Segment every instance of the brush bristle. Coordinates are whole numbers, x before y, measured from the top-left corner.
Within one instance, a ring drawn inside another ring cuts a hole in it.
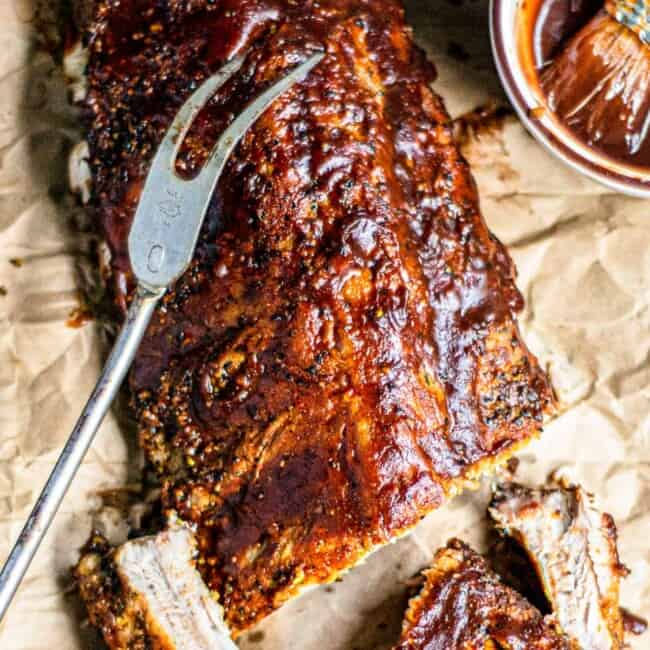
[[[643,42],[650,43],[650,0],[606,0],[605,5],[605,9],[616,21],[634,31]]]
[[[549,108],[573,131],[585,141],[614,157],[626,159],[635,164],[650,165],[650,46],[641,41],[632,29],[620,24],[607,13],[601,12],[569,41],[563,50],[540,75],[541,84],[547,98]]]

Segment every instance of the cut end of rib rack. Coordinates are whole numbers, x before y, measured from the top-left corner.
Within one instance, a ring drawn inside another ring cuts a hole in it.
[[[176,527],[152,537],[143,537],[126,543],[113,552],[102,538],[94,538],[93,545],[77,565],[76,572],[82,594],[88,603],[91,622],[99,627],[112,647],[128,650],[147,647],[156,650],[196,650],[200,648],[209,648],[217,650],[236,650],[223,619],[221,608],[205,585],[194,566],[195,542],[192,533],[185,527]]]
[[[616,528],[611,516],[597,509],[593,496],[578,486],[573,486],[563,481],[556,486],[543,489],[530,489],[514,483],[504,484],[497,488],[489,511],[498,529],[504,534],[513,538],[523,547],[537,571],[547,598],[564,633],[582,650],[620,650],[624,647],[623,632],[623,620],[619,606],[619,581],[628,573],[618,558]]]

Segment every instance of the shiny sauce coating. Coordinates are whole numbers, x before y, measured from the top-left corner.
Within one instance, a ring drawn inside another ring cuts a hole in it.
[[[250,98],[317,48],[328,54],[307,79],[277,100],[248,133],[230,159],[214,195],[192,265],[164,299],[141,346],[130,378],[142,447],[162,482],[164,506],[195,527],[199,542],[198,567],[223,604],[229,625],[237,635],[307,585],[331,581],[379,545],[407,530],[471,478],[510,455],[515,448],[540,431],[543,413],[553,405],[548,379],[519,337],[515,315],[522,307],[511,259],[481,218],[474,180],[453,139],[451,123],[440,98],[429,89],[435,71],[412,41],[401,4],[394,0],[126,0],[98,3],[83,34],[90,53],[85,111],[93,182],[92,210],[112,252],[113,291],[123,310],[134,286],[125,241],[152,154],[177,109],[198,84],[233,55],[247,52],[242,72],[221,90],[200,115],[183,144],[178,170],[191,176],[200,167],[222,129]]]
[[[454,539],[436,553],[432,567],[424,573],[426,580],[421,593],[410,602],[403,626],[401,638],[394,650],[486,650],[501,648],[516,650],[570,650],[570,644],[539,611],[522,596],[502,582],[498,575],[491,571],[484,559],[461,541]]]

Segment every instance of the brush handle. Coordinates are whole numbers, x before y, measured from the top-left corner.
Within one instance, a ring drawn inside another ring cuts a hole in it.
[[[619,23],[633,30],[645,44],[650,44],[650,0],[607,0],[605,4],[606,11]]]

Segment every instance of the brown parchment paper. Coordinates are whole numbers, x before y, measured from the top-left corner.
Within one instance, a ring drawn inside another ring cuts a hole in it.
[[[491,227],[509,247],[519,267],[519,285],[528,301],[521,321],[526,340],[550,369],[564,412],[548,426],[544,437],[521,454],[520,480],[541,481],[558,466],[595,492],[619,525],[621,557],[633,572],[623,585],[622,602],[634,611],[650,617],[650,203],[619,196],[575,174],[545,152],[512,117],[467,139],[463,145],[480,186],[483,211]],[[5,558],[95,380],[105,347],[96,322],[74,330],[65,323],[78,304],[79,270],[87,256],[90,234],[83,234],[83,212],[66,192],[67,152],[80,136],[76,117],[68,105],[60,66],[38,43],[36,24],[46,23],[56,3],[33,0],[0,0],[0,557]],[[480,490],[460,496],[422,522],[411,535],[377,552],[337,584],[318,588],[293,601],[239,641],[245,650],[389,648],[401,621],[407,580],[430,560],[432,551],[456,534],[483,550],[487,529],[484,514],[489,492],[487,482]],[[101,490],[123,487],[138,474],[127,427],[112,414],[105,422],[0,631],[2,650],[66,650],[101,647],[93,631],[84,626],[79,602],[69,591],[69,570],[89,532]],[[440,70],[437,85],[454,117],[502,94],[489,53],[486,0],[420,0],[405,3],[419,42],[427,49]],[[634,649],[650,648],[650,634],[630,642]]]

